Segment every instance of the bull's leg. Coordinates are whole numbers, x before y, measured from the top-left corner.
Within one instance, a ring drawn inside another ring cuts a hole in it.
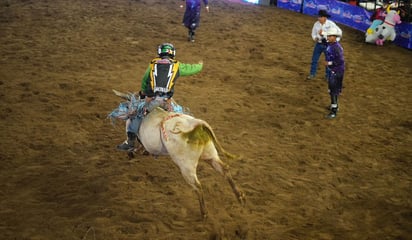
[[[244,192],[239,189],[235,183],[233,179],[229,170],[228,164],[223,166],[224,175],[228,181],[239,202],[243,205],[244,205],[246,200]]]
[[[201,185],[199,185],[198,189],[195,190],[198,197],[198,201],[199,201],[201,215],[203,219],[206,219],[208,214],[205,204],[203,192]]]
[[[218,157],[216,158],[215,158],[208,160],[209,163],[214,169],[225,177],[229,183],[231,187],[239,202],[243,205],[244,205],[246,200],[245,195],[237,186],[234,181],[231,175],[228,164],[223,163]]]
[[[182,174],[185,180],[195,191],[197,195],[200,207],[200,209],[201,215],[203,219],[206,219],[208,213],[205,204],[203,190],[201,185],[197,177],[196,172],[196,166],[195,166],[191,168],[186,168],[179,166]]]

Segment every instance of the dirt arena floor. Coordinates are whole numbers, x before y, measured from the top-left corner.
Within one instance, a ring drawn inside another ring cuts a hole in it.
[[[240,4],[229,0],[210,0],[210,14],[203,10],[195,44],[188,42],[181,20],[184,11],[179,0],[0,0],[0,239],[5,240],[73,240],[77,239],[110,240],[161,239],[180,240],[205,239],[216,240],[251,239],[298,240],[315,239],[412,240],[412,173],[411,128],[412,52],[390,43],[380,47],[363,43],[363,33],[341,25],[347,68],[338,118],[332,120],[325,119],[329,102],[326,81],[320,77],[311,81],[304,80],[308,73],[312,51],[311,28],[317,18],[273,7]],[[123,122],[114,127],[106,117],[121,101],[111,90],[138,92],[141,78],[158,45],[163,42],[172,42],[177,47],[177,59],[188,64],[204,60],[204,70],[198,75],[179,78],[176,87],[175,100],[190,109],[195,116],[209,122],[226,151],[240,155],[238,159],[223,159],[230,165],[233,177],[248,199],[242,208],[232,193],[229,184],[206,163],[199,163],[198,176],[204,188],[209,217],[205,221],[201,220],[196,194],[184,181],[179,170],[168,157],[139,156],[130,160],[114,147],[125,139]]]

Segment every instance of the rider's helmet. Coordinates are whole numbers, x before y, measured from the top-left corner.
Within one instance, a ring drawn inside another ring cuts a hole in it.
[[[172,58],[174,58],[176,53],[176,51],[173,45],[174,44],[168,43],[164,43],[158,46],[158,53],[159,57],[168,56]]]

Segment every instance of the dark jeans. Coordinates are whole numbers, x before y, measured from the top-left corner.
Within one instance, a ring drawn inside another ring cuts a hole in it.
[[[316,76],[318,62],[321,54],[324,53],[322,54],[326,55],[326,50],[327,46],[324,44],[320,43],[316,43],[314,47],[313,52],[311,63],[310,75]],[[325,77],[329,76],[328,75],[327,73],[327,69],[325,69]]]
[[[330,70],[330,74],[328,78],[328,82],[329,94],[332,96],[339,96],[342,90],[342,86],[344,74],[343,72],[339,73],[331,72]]]

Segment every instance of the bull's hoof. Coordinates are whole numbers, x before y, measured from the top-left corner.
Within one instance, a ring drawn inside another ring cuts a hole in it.
[[[239,202],[243,207],[246,203],[246,194],[245,196],[244,192],[240,191],[239,193],[238,200]]]
[[[205,221],[208,219],[208,214],[206,211],[205,213],[201,213],[202,220]]]
[[[127,153],[128,157],[129,160],[134,158],[134,154],[133,151],[130,151]]]

